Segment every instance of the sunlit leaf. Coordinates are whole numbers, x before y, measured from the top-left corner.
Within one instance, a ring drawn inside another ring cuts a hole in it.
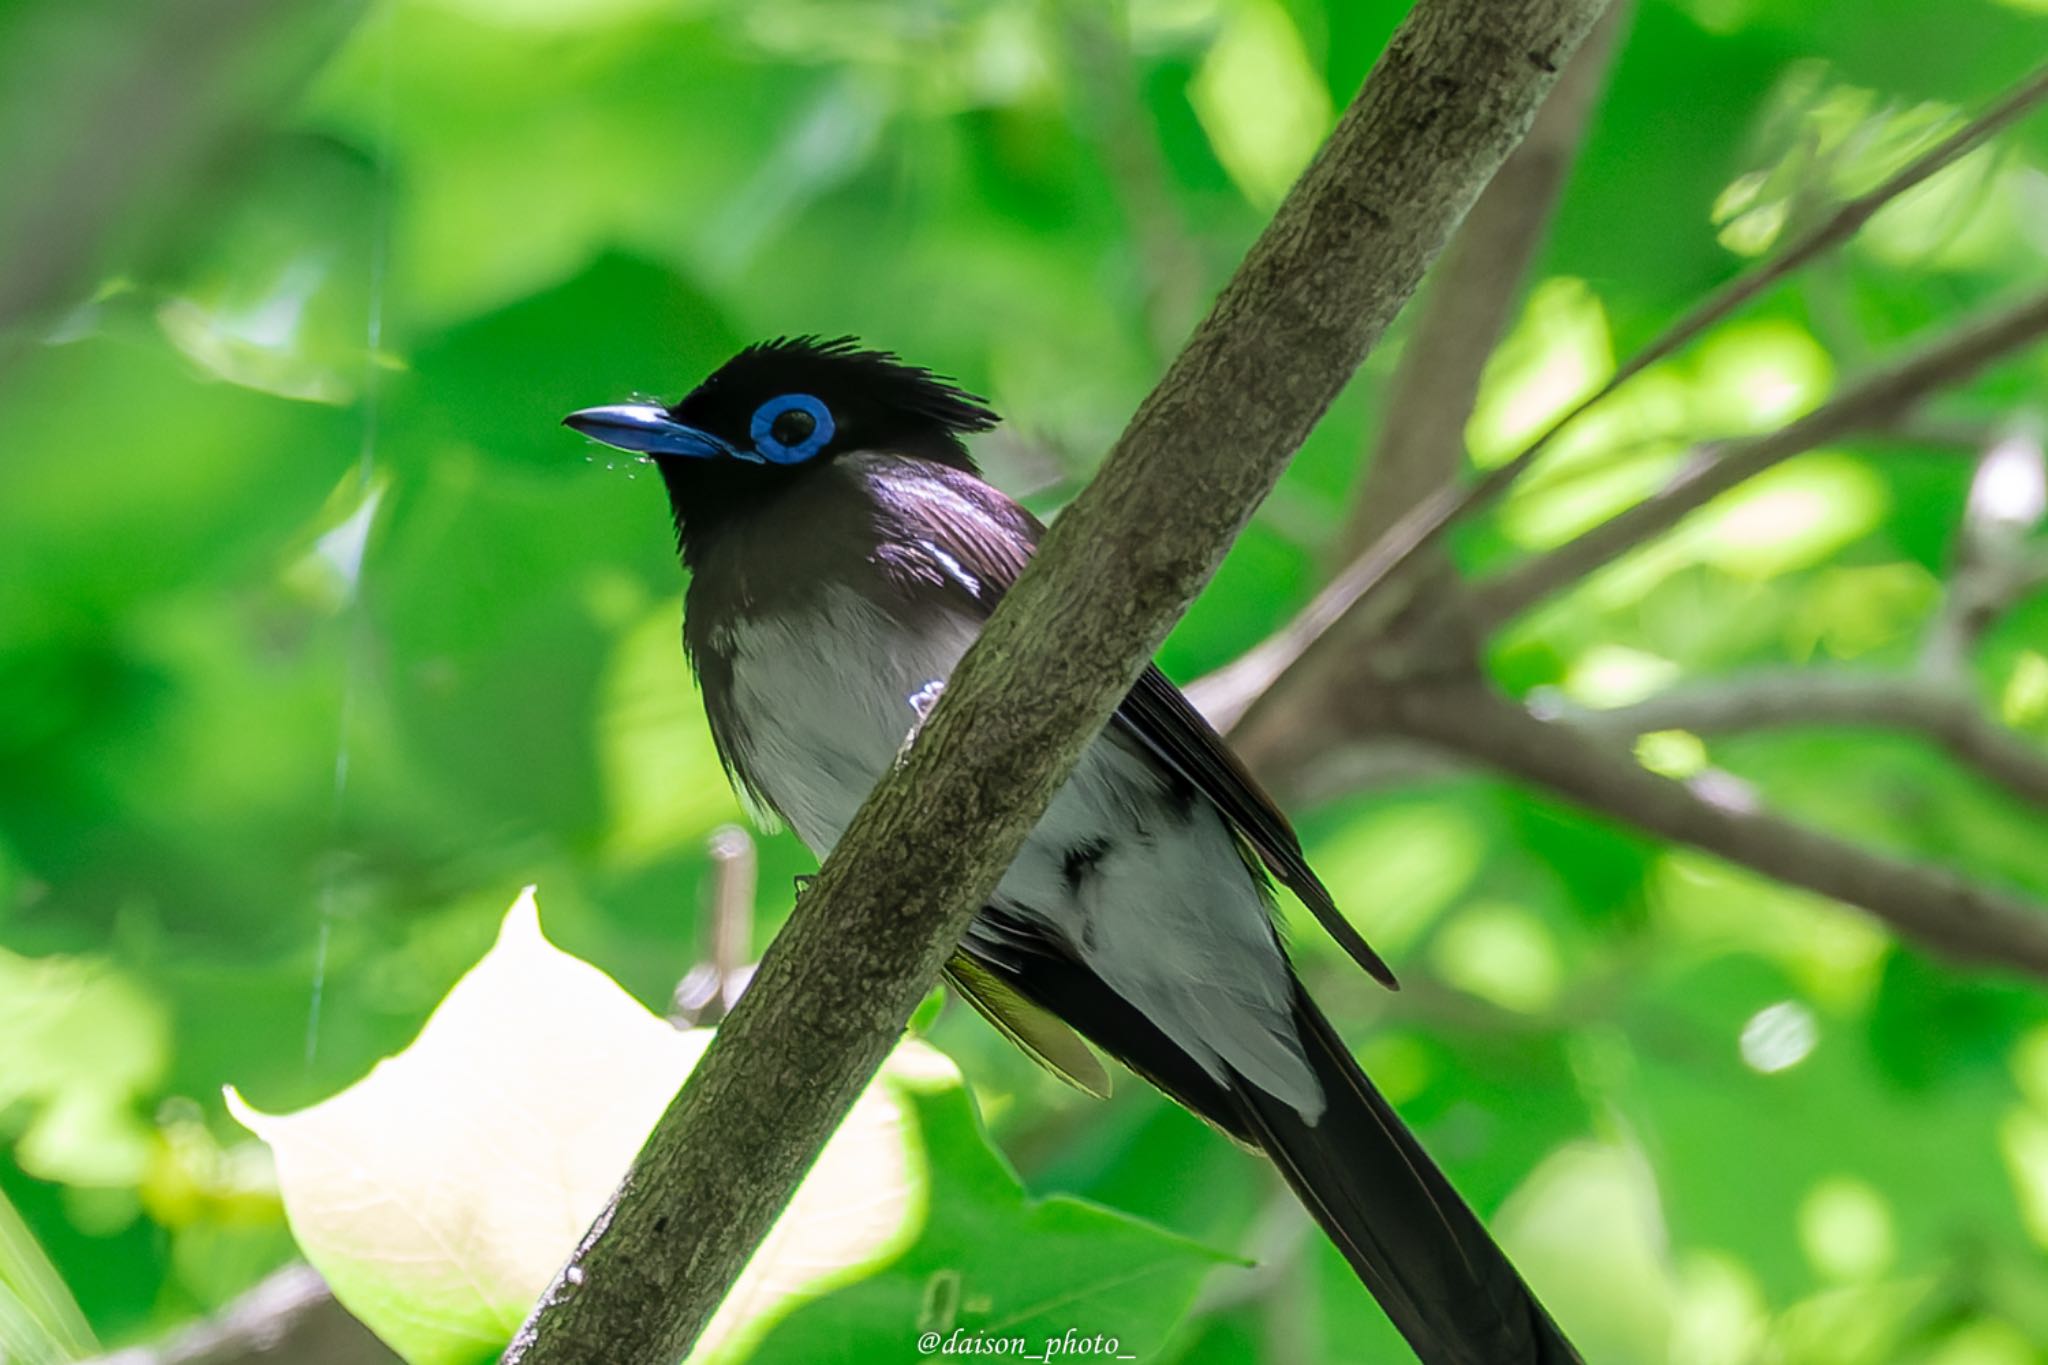
[[[0,1087],[0,1111],[23,1105],[29,1118],[14,1150],[23,1168],[44,1178],[95,1186],[131,1185],[141,1178],[151,1155],[151,1133],[134,1109],[137,1098],[156,1084],[165,1064],[168,1041],[161,1004],[126,974],[97,959],[55,957],[31,959],[0,951]]]
[[[1837,456],[1813,454],[1777,468],[1753,480],[1700,515],[1676,539],[1700,558],[1733,572],[1765,579],[1816,561],[1872,527],[1886,510],[1885,488],[1865,465]]]
[[[2000,703],[2001,718],[2008,724],[2018,727],[2034,724],[2048,713],[2048,657],[2031,649],[2022,653],[2007,681]]]
[[[1573,404],[1593,391],[1614,369],[1614,357],[1605,313],[1599,300],[1583,281],[1555,278],[1534,289],[1521,317],[1489,362],[1466,435],[1475,459],[1483,465],[1497,464],[1510,457]]]
[[[1690,392],[1699,431],[1717,436],[1778,427],[1813,406],[1824,394],[1833,370],[1829,357],[1809,333],[1786,322],[1761,322],[1722,327],[1701,343],[1693,362]]]
[[[1563,983],[1564,965],[1553,937],[1540,920],[1523,907],[1503,902],[1487,902],[1462,910],[1433,942],[1432,960],[1450,983],[1508,1009],[1536,1012],[1552,1005]]]
[[[1484,841],[1465,811],[1447,802],[1414,802],[1382,809],[1355,819],[1347,830],[1315,845],[1312,852],[1322,876],[1339,903],[1358,907],[1352,918],[1380,951],[1397,953],[1416,938],[1477,876],[1484,853]]]
[[[1498,1234],[1536,1290],[1564,1321],[1583,1323],[1577,1341],[1589,1359],[1648,1360],[1664,1358],[1677,1295],[1665,1254],[1666,1241],[1655,1174],[1641,1149],[1580,1143],[1560,1149],[1535,1170],[1500,1212]],[[1598,1238],[1584,1235],[1589,1226],[1602,1230]]]
[[[295,1238],[347,1307],[415,1365],[446,1365],[494,1356],[603,1205],[653,1123],[710,1040],[708,1031],[678,1032],[646,1011],[601,973],[543,940],[531,889],[508,913],[496,945],[451,992],[409,1048],[342,1093],[293,1115],[265,1115],[229,1091],[234,1114],[271,1146]],[[920,1043],[904,1042],[847,1118],[709,1325],[691,1360],[709,1362],[751,1359],[764,1334],[775,1333],[763,1359],[816,1361],[819,1348],[795,1350],[786,1341],[911,1341],[923,1316],[964,1331],[1059,1333],[1071,1325],[1149,1343],[1176,1319],[1214,1253],[1121,1216],[1062,1199],[1033,1203],[986,1144],[952,1064]],[[811,1299],[849,1285],[780,1331],[774,1326]],[[936,1286],[950,1286],[943,1312],[931,1307]]]
[[[1584,705],[1601,708],[1622,706],[1648,698],[1672,682],[1680,670],[1669,660],[1617,644],[1595,646],[1572,664],[1562,688],[1570,697]]]
[[[1808,1258],[1818,1270],[1836,1280],[1855,1281],[1873,1279],[1889,1269],[1897,1254],[1896,1233],[1889,1199],[1867,1182],[1850,1177],[1836,1177],[1817,1184],[1807,1194],[1798,1211],[1800,1237]]]
[[[1224,25],[1190,88],[1190,97],[1207,130],[1219,158],[1248,197],[1262,205],[1277,204],[1322,140],[1333,118],[1327,93],[1310,64],[1287,8],[1273,0],[1239,0],[1228,8]]]
[[[509,912],[495,948],[453,990],[411,1047],[344,1092],[294,1115],[265,1115],[230,1091],[235,1115],[273,1147],[293,1233],[345,1305],[416,1365],[471,1361],[496,1354],[613,1190],[641,1142],[708,1042],[708,1033],[680,1033],[646,1011],[598,971],[554,949],[542,938],[530,890]],[[909,1089],[954,1083],[947,1063],[908,1044],[882,1081],[859,1102],[708,1329],[697,1359],[716,1360],[734,1353],[799,1300],[901,1248],[925,1218],[926,1168],[910,1111]]]

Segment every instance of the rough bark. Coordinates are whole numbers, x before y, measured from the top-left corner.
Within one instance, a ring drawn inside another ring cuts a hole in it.
[[[685,1352],[876,1067],[1081,751],[1286,465],[1301,440],[1395,314],[1516,140],[1602,5],[1596,0],[1421,1],[1204,321],[970,651],[905,762],[872,794],[616,1195],[508,1350],[507,1361],[667,1365]]]

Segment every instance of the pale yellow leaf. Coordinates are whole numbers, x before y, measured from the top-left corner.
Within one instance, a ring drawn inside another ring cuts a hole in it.
[[[531,888],[511,907],[494,948],[452,989],[411,1046],[338,1095],[295,1114],[258,1112],[231,1089],[227,1098],[236,1117],[271,1146],[294,1235],[343,1303],[414,1365],[453,1365],[490,1356],[505,1341],[603,1206],[652,1126],[709,1041],[708,1031],[679,1032],[655,1017],[600,971],[556,949],[542,937]],[[907,1245],[924,1219],[926,1175],[904,1089],[959,1083],[948,1063],[917,1044],[906,1044],[850,1115],[710,1327],[693,1361],[733,1359],[798,1302],[846,1280]]]

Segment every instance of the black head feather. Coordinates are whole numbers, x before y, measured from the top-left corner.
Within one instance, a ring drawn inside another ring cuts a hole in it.
[[[645,454],[663,475],[685,558],[694,560],[709,537],[753,521],[752,515],[808,484],[850,451],[923,460],[973,477],[976,468],[960,436],[990,429],[998,420],[978,396],[884,350],[869,350],[851,337],[786,336],[743,349],[673,407],[636,403],[582,409],[563,417],[563,424],[617,448]]]
[[[847,337],[782,337],[747,347],[722,365],[683,399],[660,413],[673,429],[703,433],[711,444],[692,438],[692,454],[654,456],[667,488],[686,558],[694,558],[707,539],[748,522],[753,512],[778,500],[849,452],[863,451],[921,458],[973,475],[976,470],[961,437],[993,427],[1000,420],[981,399],[941,376]]]
[[[960,436],[993,428],[1000,419],[979,398],[929,370],[906,363],[890,352],[863,347],[854,337],[798,336],[758,343],[742,350],[669,411],[677,420],[713,433],[744,449],[751,445],[750,425],[763,404],[787,394],[811,394],[831,413],[835,434],[817,455],[824,459],[849,450],[872,450],[914,455],[969,470],[973,468]]]

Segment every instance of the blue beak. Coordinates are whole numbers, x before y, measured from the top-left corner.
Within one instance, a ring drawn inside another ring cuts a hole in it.
[[[631,452],[650,455],[674,455],[697,458],[738,457],[738,453],[724,440],[670,418],[663,408],[641,403],[590,408],[574,412],[563,419],[563,424],[609,446]]]

